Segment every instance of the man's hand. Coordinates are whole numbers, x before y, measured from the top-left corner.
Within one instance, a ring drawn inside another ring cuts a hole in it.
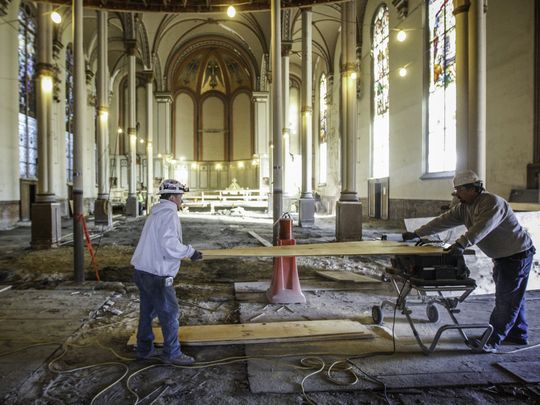
[[[419,237],[416,233],[407,231],[402,233],[402,239],[405,241],[416,239],[419,239]]]
[[[451,255],[459,256],[463,255],[465,248],[460,244],[457,242],[448,247],[443,249],[446,252]]]
[[[202,260],[203,256],[203,255],[200,251],[196,250],[195,251],[191,257],[190,256],[191,261],[195,261]]]

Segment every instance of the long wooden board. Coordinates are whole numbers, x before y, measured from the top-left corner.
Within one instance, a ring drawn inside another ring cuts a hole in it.
[[[359,274],[345,271],[318,271],[315,273],[327,279],[345,282],[360,283],[379,283],[382,281],[379,279],[375,279],[375,278]]]
[[[243,344],[298,341],[365,338],[373,338],[374,336],[366,327],[357,321],[345,320],[317,320],[315,321],[300,321],[236,324],[209,325],[181,326],[179,332],[180,343],[184,345],[199,345]],[[153,328],[155,339],[154,344],[163,344],[163,336],[160,328]],[[136,332],[128,340],[128,346],[136,345]]]
[[[440,254],[444,251],[441,247],[425,246],[416,246],[407,244],[402,242],[384,241],[360,241],[356,242],[341,242],[297,245],[291,246],[253,247],[242,247],[225,249],[201,250],[205,259],[217,258],[240,257],[276,257],[299,256],[343,256],[366,255],[398,255],[421,254]]]

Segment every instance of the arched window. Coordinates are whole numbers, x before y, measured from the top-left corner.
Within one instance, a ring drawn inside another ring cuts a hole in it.
[[[389,48],[389,13],[386,5],[381,5],[377,10],[373,21],[372,34],[373,76],[372,75],[373,101],[372,144],[372,176],[378,178],[389,176]]]
[[[327,180],[327,151],[328,129],[328,115],[327,92],[327,79],[324,73],[322,74],[319,85],[319,136],[319,184],[326,184]]]
[[[36,109],[36,92],[35,85],[36,63],[36,22],[30,8],[25,5],[21,5],[18,15],[19,25],[18,39],[19,85],[19,169],[21,178],[37,178],[37,132]]]
[[[427,173],[454,171],[456,164],[456,97],[455,66],[456,46],[455,19],[453,15],[453,2],[449,0],[428,0],[428,7],[429,42],[430,50],[429,65],[430,77],[429,84],[427,158]]]
[[[72,43],[66,47],[65,66],[65,148],[66,170],[66,182],[73,182],[73,139],[74,111],[73,88],[73,74],[74,60]]]

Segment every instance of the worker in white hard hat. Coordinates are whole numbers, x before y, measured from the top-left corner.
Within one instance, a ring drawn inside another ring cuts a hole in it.
[[[532,240],[526,230],[522,228],[508,203],[503,198],[485,191],[482,180],[471,169],[456,173],[453,180],[454,190],[452,195],[458,199],[459,203],[443,214],[412,232],[403,233],[403,239],[408,240],[438,233],[463,224],[468,230],[446,249],[449,254],[462,254],[466,248],[476,245],[489,257],[493,259],[493,276],[496,288],[495,295],[495,307],[490,318],[490,323],[494,329],[492,335],[484,346],[480,347],[479,340],[473,341],[473,351],[495,353],[501,343],[520,345],[528,345],[528,327],[525,310],[525,292],[535,250]]]
[[[194,363],[194,358],[182,353],[178,337],[179,327],[179,309],[173,282],[180,268],[180,261],[185,258],[189,258],[193,261],[202,259],[202,254],[190,245],[185,245],[182,240],[182,230],[180,221],[177,213],[182,203],[183,194],[189,190],[186,186],[175,180],[164,180],[159,188],[160,202],[153,206],[150,216],[146,220],[142,233],[130,263],[135,267],[134,280],[140,292],[140,310],[137,340],[136,356],[138,360],[146,360],[155,355],[154,348],[154,335],[152,329],[152,318],[157,315],[160,323],[164,340],[162,358],[164,362],[177,365],[188,365]]]

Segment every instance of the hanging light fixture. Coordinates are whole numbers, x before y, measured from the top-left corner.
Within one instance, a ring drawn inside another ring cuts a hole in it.
[[[227,13],[228,17],[232,18],[235,17],[236,13],[236,11],[235,7],[231,4],[227,9]]]
[[[399,30],[397,34],[396,33],[396,38],[399,42],[403,42],[405,41],[407,37],[407,33],[403,30]]]
[[[400,77],[404,77],[406,76],[408,72],[406,67],[401,67],[398,72]]]
[[[51,20],[56,24],[60,24],[62,21],[62,17],[59,12],[55,10],[51,14]]]

